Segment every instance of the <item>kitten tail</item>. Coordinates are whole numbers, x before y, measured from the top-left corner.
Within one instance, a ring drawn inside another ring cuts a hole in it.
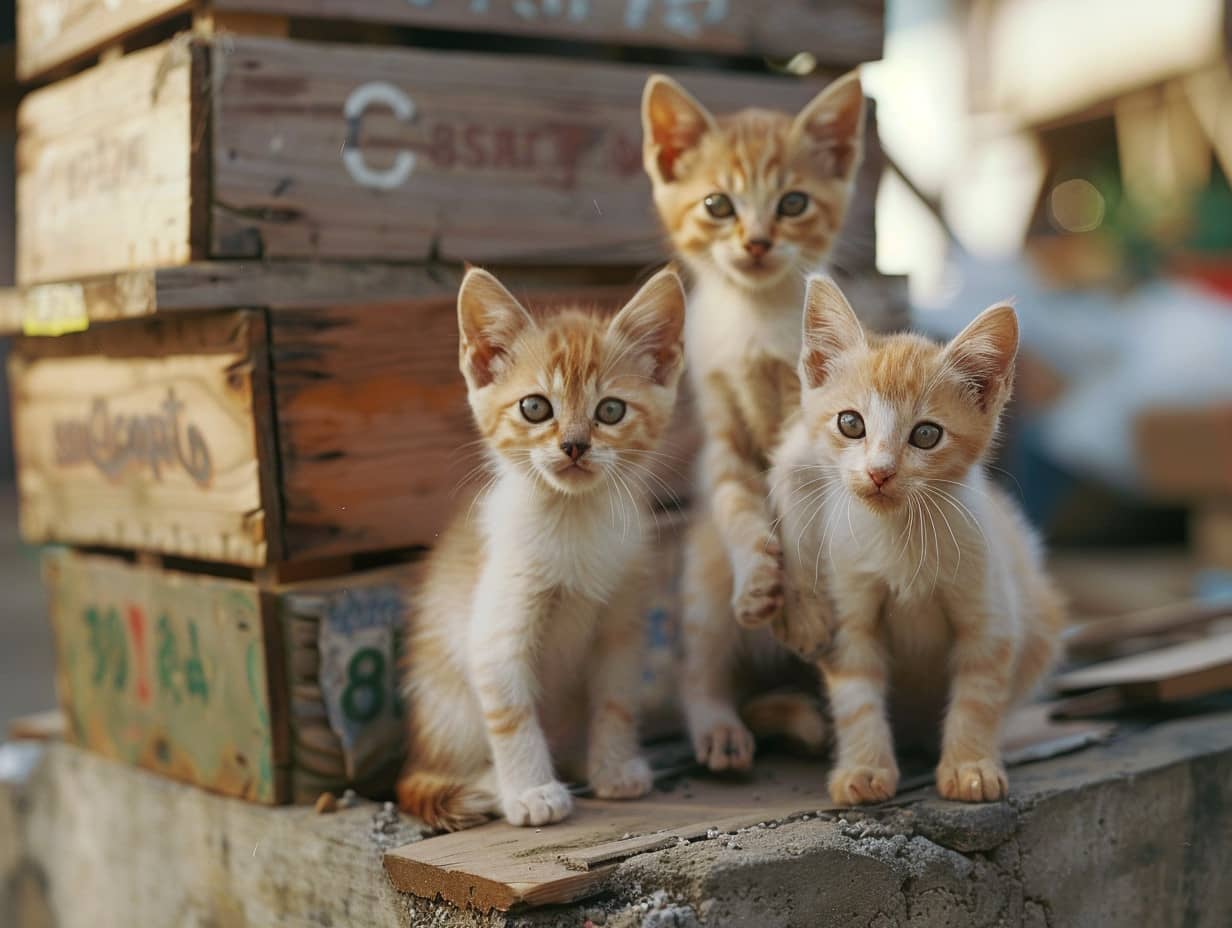
[[[419,818],[434,830],[457,831],[482,824],[499,810],[496,796],[476,783],[425,771],[417,771],[399,778],[396,789],[398,804],[400,809]]]

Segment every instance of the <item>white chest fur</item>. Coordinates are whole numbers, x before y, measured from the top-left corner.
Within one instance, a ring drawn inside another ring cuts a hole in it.
[[[686,351],[691,374],[696,377],[716,368],[728,368],[749,356],[764,355],[780,358],[794,367],[799,357],[802,340],[803,286],[794,284],[769,291],[751,291],[731,286],[718,277],[708,277],[701,280],[690,294],[686,318]]]
[[[615,593],[642,549],[649,516],[636,508],[612,486],[603,486],[584,496],[567,497],[538,486],[523,476],[511,473],[503,476],[482,502],[482,517],[489,557],[504,569],[526,578],[530,586],[542,590],[558,590],[597,602],[607,601]]]

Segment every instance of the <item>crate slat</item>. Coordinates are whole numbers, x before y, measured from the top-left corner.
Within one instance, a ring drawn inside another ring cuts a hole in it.
[[[30,80],[87,57],[151,25],[194,9],[208,13],[274,15],[294,19],[330,20],[505,35],[741,55],[787,56],[807,51],[826,64],[845,66],[881,57],[884,26],[883,0],[776,0],[772,5],[752,0],[414,0],[216,0],[202,4],[178,0],[19,0],[17,7],[19,45],[18,72],[21,80]]]

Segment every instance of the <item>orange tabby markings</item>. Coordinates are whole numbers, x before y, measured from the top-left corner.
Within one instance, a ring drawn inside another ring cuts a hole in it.
[[[877,336],[866,333],[838,288],[827,278],[812,279],[807,294],[800,417],[792,423],[774,456],[772,498],[780,514],[784,550],[803,552],[788,563],[793,595],[832,602],[836,624],[829,649],[820,658],[833,712],[837,756],[829,790],[835,801],[857,803],[887,799],[898,782],[885,693],[892,688],[898,705],[945,705],[936,782],[942,796],[969,802],[1002,799],[1008,787],[999,755],[1000,728],[1008,707],[1034,684],[1054,657],[1063,612],[1032,533],[1008,498],[988,482],[981,468],[1011,389],[1017,340],[1017,320],[1009,306],[991,307],[945,347],[914,335]],[[789,611],[776,629],[788,641],[798,614]],[[910,663],[930,654],[934,669]],[[815,578],[801,577],[800,565],[812,565]]]
[[[805,610],[810,621],[785,629],[782,617],[791,595],[785,585],[788,553],[775,550],[776,531],[767,504],[769,455],[800,402],[796,365],[800,354],[804,276],[823,265],[846,214],[862,146],[864,109],[858,77],[854,72],[836,80],[795,116],[762,108],[716,117],[672,79],[656,75],[647,82],[643,98],[643,157],[659,216],[692,280],[685,336],[689,371],[705,435],[698,509],[684,581],[685,600],[683,704],[699,759],[717,771],[750,765],[754,740],[740,719],[737,706],[800,668],[792,651],[813,658],[826,646],[829,615],[823,604]],[[776,644],[770,628],[783,635],[786,649]]]
[[[655,275],[614,318],[572,308],[544,318],[534,317],[487,272],[470,270],[459,292],[460,363],[472,412],[486,444],[489,478],[475,498],[462,505],[428,560],[414,614],[408,617],[407,655],[408,759],[397,786],[398,804],[434,828],[458,830],[501,812],[514,825],[546,825],[568,816],[573,800],[555,772],[566,749],[584,742],[586,774],[597,795],[629,799],[650,790],[650,771],[640,754],[634,714],[626,702],[638,685],[649,524],[645,455],[635,453],[655,448],[670,421],[683,359],[684,294],[672,272]]]

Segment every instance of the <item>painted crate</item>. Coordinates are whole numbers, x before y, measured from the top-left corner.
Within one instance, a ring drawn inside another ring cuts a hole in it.
[[[94,54],[151,26],[193,12],[221,22],[257,16],[290,18],[284,28],[294,28],[300,19],[345,21],[350,23],[451,30],[461,42],[476,34],[546,38],[665,49],[788,57],[806,51],[828,64],[847,65],[881,58],[884,12],[883,0],[776,0],[771,6],[757,0],[409,0],[85,0],[17,0],[18,74],[23,81],[42,76]]]
[[[186,35],[105,63],[25,96],[18,113],[18,282],[28,284],[213,259],[443,260],[545,265],[634,265],[666,257],[641,163],[640,97],[648,68],[586,61],[340,44],[239,36],[204,38]],[[673,70],[701,100],[726,110],[767,103],[794,111],[819,90],[820,80]]]
[[[102,325],[56,338],[15,338],[9,360],[22,532],[26,540],[141,550],[245,566],[311,561],[430,544],[459,499],[462,478],[479,457],[465,454],[475,437],[458,362],[453,295],[369,305],[335,304],[163,314]],[[683,496],[698,430],[684,403],[667,451],[674,459],[662,476]],[[532,306],[574,301],[615,308],[632,289],[603,287],[529,294]]]
[[[418,566],[411,564],[300,584],[270,587],[251,579],[234,579],[131,563],[116,557],[60,550],[48,551],[44,564],[57,657],[58,686],[71,740],[101,754],[221,793],[263,803],[312,800],[323,790],[370,786],[396,773],[402,742],[395,662],[403,614],[411,599]]]
[[[416,561],[328,578],[278,585],[130,562],[115,556],[54,549],[45,554],[44,569],[56,647],[58,688],[71,740],[103,755],[224,794],[264,803],[312,803],[320,793],[353,787],[370,796],[390,790],[405,751],[399,677],[404,622],[423,569]],[[645,733],[652,738],[680,731],[674,655],[679,625],[678,582],[683,516],[663,516],[655,571],[646,608],[647,649],[642,694]]]

